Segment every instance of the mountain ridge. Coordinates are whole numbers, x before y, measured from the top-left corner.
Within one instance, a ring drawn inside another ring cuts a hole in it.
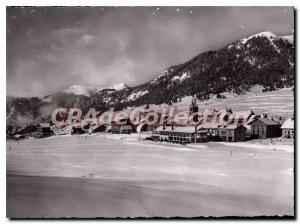
[[[11,113],[12,106],[15,112],[20,115],[30,113],[33,117],[41,115],[40,108],[45,106],[52,107],[78,107],[84,110],[88,108],[93,107],[99,110],[106,110],[113,106],[116,110],[124,108],[150,104],[170,104],[178,102],[186,96],[196,96],[199,101],[208,100],[211,96],[216,95],[222,99],[222,92],[232,92],[236,94],[242,94],[248,91],[250,87],[257,85],[263,86],[264,91],[269,91],[294,86],[294,51],[293,36],[289,35],[283,36],[279,36],[270,32],[262,32],[233,42],[217,50],[204,52],[181,64],[171,66],[164,70],[156,77],[143,84],[133,87],[129,87],[122,83],[119,89],[110,88],[96,89],[96,91],[90,91],[89,87],[81,85],[66,92],[62,91],[43,98],[21,99],[10,98],[7,101],[7,114]],[[16,117],[11,115],[9,120],[13,120]]]

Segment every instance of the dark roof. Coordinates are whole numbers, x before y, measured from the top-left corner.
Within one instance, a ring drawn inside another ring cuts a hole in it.
[[[266,118],[258,118],[249,123],[250,124],[251,124],[256,121],[259,120],[265,124],[268,125],[280,125],[280,124],[273,120]]]

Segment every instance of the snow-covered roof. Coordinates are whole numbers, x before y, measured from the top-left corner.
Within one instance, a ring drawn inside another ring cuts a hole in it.
[[[76,123],[71,126],[74,128],[82,128],[81,123]]]
[[[160,131],[175,132],[190,133],[194,133],[195,131],[195,127],[189,126],[182,127],[180,126],[173,126],[173,130],[172,131],[172,126],[165,126],[165,130],[163,126],[159,126],[156,130],[156,131]]]
[[[132,130],[132,126],[128,125],[122,125],[120,129],[121,130]]]
[[[48,123],[39,123],[40,127],[42,128],[46,128],[50,127],[50,124]]]
[[[283,129],[294,129],[294,120],[292,119],[287,119],[283,124],[281,127]]]
[[[247,125],[253,121],[257,115],[252,115],[248,120],[246,125]]]
[[[249,131],[251,130],[251,126],[247,124],[242,125]]]
[[[259,120],[265,124],[268,125],[278,125],[280,124],[275,121],[267,118],[258,118],[256,119],[255,119],[251,122],[248,123],[248,125],[252,123],[257,120]]]

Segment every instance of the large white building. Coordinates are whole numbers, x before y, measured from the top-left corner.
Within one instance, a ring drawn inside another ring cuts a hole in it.
[[[282,137],[289,138],[294,138],[294,119],[287,119],[283,124],[281,127],[282,131]]]
[[[200,142],[205,142],[208,140],[207,137],[207,131],[199,127],[193,126],[186,126],[184,127],[180,126],[176,126],[172,125],[174,126],[160,126],[156,129],[153,132],[152,136],[154,140],[167,141],[183,143]]]

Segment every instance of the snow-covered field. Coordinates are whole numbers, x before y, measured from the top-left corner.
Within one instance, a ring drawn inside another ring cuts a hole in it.
[[[223,99],[216,99],[216,97],[213,97],[209,100],[203,102],[199,102],[199,108],[205,109],[210,108],[212,109],[217,108],[230,108],[235,111],[244,110],[252,110],[258,114],[266,113],[270,115],[275,115],[287,117],[291,117],[294,113],[294,98],[292,88],[285,88],[274,91],[266,92],[262,92],[262,87],[257,86],[250,89],[250,91],[242,95],[235,95],[231,93],[222,93],[227,98]],[[186,106],[190,105],[192,97],[188,97],[181,99],[183,100],[175,105],[182,106]]]
[[[13,217],[29,216],[34,217],[46,216],[51,217],[114,217],[141,216],[145,217],[158,216],[168,217],[173,216],[242,216],[265,215],[293,215],[293,194],[294,178],[293,167],[294,161],[293,142],[286,140],[269,142],[270,140],[233,143],[213,143],[181,145],[166,143],[158,143],[140,140],[146,135],[115,135],[103,134],[91,136],[60,136],[35,140],[31,139],[18,142],[14,141],[7,141],[7,154],[8,194],[7,199],[8,216]]]

